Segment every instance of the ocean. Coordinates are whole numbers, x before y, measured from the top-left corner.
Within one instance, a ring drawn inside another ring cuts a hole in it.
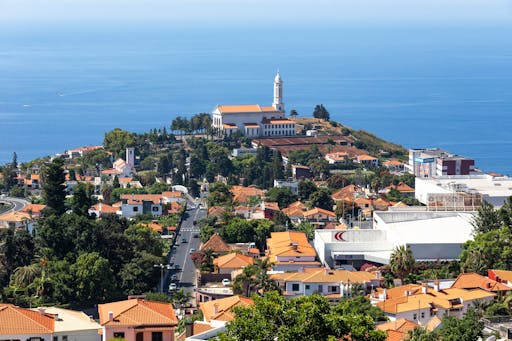
[[[512,25],[499,24],[390,26],[345,24],[313,26],[299,22],[295,25],[255,27],[213,27],[141,24],[131,25],[3,26],[0,32],[0,163],[10,162],[14,151],[22,162],[85,145],[101,144],[104,133],[116,127],[138,132],[170,125],[171,120],[178,115],[190,116],[202,112],[210,112],[218,104],[271,104],[273,79],[278,68],[284,81],[284,101],[287,110],[296,109],[300,116],[311,116],[314,106],[321,103],[329,110],[332,119],[357,129],[365,129],[385,139],[410,147],[439,147],[475,159],[477,168],[507,174],[512,174],[512,98]]]

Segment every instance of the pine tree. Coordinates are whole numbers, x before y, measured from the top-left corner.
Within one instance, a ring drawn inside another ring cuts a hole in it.
[[[43,198],[50,212],[59,215],[63,214],[66,211],[65,206],[66,188],[64,184],[65,180],[64,169],[63,170],[64,160],[57,158],[46,165],[43,171]]]

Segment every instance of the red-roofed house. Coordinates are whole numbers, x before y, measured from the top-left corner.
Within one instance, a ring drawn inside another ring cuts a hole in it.
[[[384,162],[383,161],[383,166],[393,173],[403,173],[405,169],[405,165],[403,162],[396,160],[389,160]]]
[[[282,81],[278,72],[274,80],[274,100],[271,106],[261,106],[256,104],[244,105],[217,105],[212,113],[212,124],[213,128],[226,135],[231,135],[236,130],[249,137],[253,137],[290,136],[295,135],[295,122],[286,118],[282,96]]]
[[[117,214],[118,210],[118,209],[114,207],[107,204],[102,203],[98,203],[94,205],[88,210],[88,214],[90,215],[94,214],[98,219],[101,215],[110,214]]]
[[[115,338],[123,338],[128,341],[174,341],[174,333],[178,321],[173,308],[170,303],[157,302],[140,299],[128,299],[130,300],[121,301],[98,305],[98,309],[100,321],[103,330],[102,335],[102,340],[105,341]]]
[[[336,220],[336,215],[334,212],[320,208],[316,207],[303,213],[304,219],[308,220],[309,222],[318,224],[322,225],[327,222],[335,222]]]
[[[369,155],[364,154],[362,155],[358,155],[355,161],[366,166],[374,167],[378,167],[379,163],[377,158],[374,157]]]
[[[98,331],[101,326],[82,312],[52,307],[47,308],[43,307],[31,309],[22,308],[9,304],[4,304],[0,303],[0,340],[36,340],[45,341],[64,340],[64,338],[71,340],[96,341],[99,339]]]
[[[481,289],[490,292],[506,294],[508,292],[512,291],[512,288],[504,284],[497,281],[484,276],[480,275],[476,273],[461,273],[456,279],[450,288],[473,289]]]
[[[229,253],[218,257],[213,260],[213,264],[217,272],[223,274],[231,274],[235,270],[241,269],[245,267],[254,263],[254,259],[252,257],[244,255],[237,253]]]

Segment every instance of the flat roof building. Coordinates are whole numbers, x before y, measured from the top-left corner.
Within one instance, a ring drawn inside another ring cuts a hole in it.
[[[475,174],[475,160],[451,153],[438,148],[428,148],[424,149],[409,149],[409,163],[406,167],[408,171],[417,177],[424,178],[438,177],[458,175],[468,175]]]
[[[410,247],[416,260],[426,261],[449,260],[458,259],[462,249],[462,244],[472,238],[472,227],[471,223],[474,213],[470,212],[443,212],[399,210],[383,212],[374,211],[374,229],[328,230],[315,230],[314,246],[319,258],[322,263],[334,268],[339,268],[347,264],[351,265],[357,268],[368,262],[383,264],[388,264],[394,248],[402,245]]]
[[[487,174],[479,174],[481,175],[461,176],[457,176],[441,178],[416,178],[415,183],[415,198],[432,209],[449,209],[450,205],[454,207],[453,209],[467,210],[471,206],[478,208],[483,200],[490,202],[496,207],[501,207],[507,198],[512,195],[512,179],[505,176],[495,176]]]

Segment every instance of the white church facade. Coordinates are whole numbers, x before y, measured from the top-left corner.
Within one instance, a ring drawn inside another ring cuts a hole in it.
[[[212,113],[212,126],[221,133],[230,136],[234,131],[239,131],[249,137],[262,137],[291,136],[295,135],[295,122],[286,118],[285,113],[283,99],[283,83],[278,71],[274,81],[274,98],[272,106],[261,106],[257,104],[247,105],[220,105],[216,106]]]

